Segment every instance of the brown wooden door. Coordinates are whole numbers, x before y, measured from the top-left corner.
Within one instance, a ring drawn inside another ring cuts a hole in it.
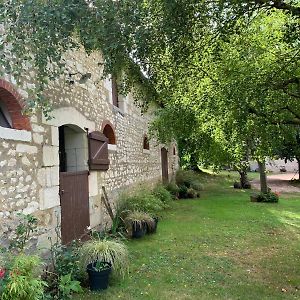
[[[70,242],[75,239],[82,238],[85,231],[86,233],[86,227],[90,225],[89,216],[89,202],[88,179],[88,171],[82,171],[78,172],[60,172],[60,190],[61,212],[61,229],[62,243],[65,244],[71,243]]]
[[[167,149],[163,148],[161,150],[161,155],[162,171],[162,179],[163,183],[168,183],[169,179],[168,170],[168,153]]]

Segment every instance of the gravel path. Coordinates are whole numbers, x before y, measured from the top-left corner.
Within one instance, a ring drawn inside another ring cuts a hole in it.
[[[267,178],[268,182],[268,186],[270,187],[273,192],[286,192],[290,193],[299,192],[300,194],[300,187],[293,186],[289,181],[290,180],[294,178],[299,179],[298,174],[292,173],[279,173],[281,174],[276,174],[268,175]],[[259,179],[256,179],[251,182],[252,186],[256,189],[260,189],[260,184]]]

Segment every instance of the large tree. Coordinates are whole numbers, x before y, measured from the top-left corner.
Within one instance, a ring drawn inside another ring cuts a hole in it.
[[[81,45],[89,52],[100,49],[103,54],[105,74],[121,72],[125,75],[127,90],[134,85],[138,91],[138,96],[144,99],[159,100],[167,99],[168,93],[176,76],[187,76],[174,71],[178,66],[189,68],[193,66],[200,71],[199,65],[194,66],[195,57],[201,58],[201,54],[209,49],[212,43],[219,38],[223,38],[231,33],[237,21],[242,18],[249,22],[261,11],[276,9],[284,12],[291,20],[287,28],[287,34],[292,43],[298,38],[299,28],[299,1],[266,1],[260,0],[252,1],[222,0],[218,1],[198,0],[159,0],[155,1],[143,0],[124,0],[120,1],[110,0],[5,0],[0,3],[0,23],[4,26],[0,40],[0,63],[5,73],[12,73],[18,80],[31,64],[37,70],[37,89],[34,94],[41,95],[43,87],[48,81],[57,78],[64,69],[64,53]],[[287,75],[281,83],[282,86],[287,86],[297,80]],[[39,101],[44,101],[41,96],[34,99]],[[144,89],[137,89],[141,84]],[[247,27],[246,22],[242,26]]]
[[[285,132],[287,124],[300,125],[299,90],[299,1],[259,0],[248,1],[228,0],[213,1],[203,0],[121,0],[5,0],[0,3],[0,21],[2,34],[0,38],[0,62],[2,73],[12,73],[18,81],[22,79],[22,74],[34,67],[36,74],[36,89],[31,93],[34,105],[39,104],[45,109],[47,102],[43,97],[43,89],[49,81],[65,75],[65,53],[81,45],[88,53],[98,49],[103,53],[104,74],[123,74],[124,92],[134,87],[137,96],[144,104],[152,100],[157,102],[166,110],[178,110],[179,116],[191,111],[191,119],[185,118],[181,125],[174,121],[169,128],[174,134],[179,131],[175,128],[190,126],[191,120],[196,120],[193,130],[185,131],[185,135],[173,135],[183,143],[186,138],[194,147],[189,154],[209,153],[211,161],[217,161],[219,157],[213,153],[226,153],[223,157],[239,157],[242,161],[246,155],[245,148],[251,149],[251,155],[262,161],[265,156],[271,154],[277,142]],[[162,116],[167,119],[167,113]]]

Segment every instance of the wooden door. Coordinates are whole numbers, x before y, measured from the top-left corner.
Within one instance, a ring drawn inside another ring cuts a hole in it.
[[[168,183],[169,179],[168,170],[168,153],[167,149],[163,148],[161,150],[161,156],[162,172],[162,179],[163,183]]]
[[[83,235],[86,231],[86,227],[90,225],[89,216],[89,202],[88,179],[88,171],[82,171],[78,172],[60,172],[60,190],[61,212],[61,229],[62,243],[66,245],[75,239],[84,238]]]

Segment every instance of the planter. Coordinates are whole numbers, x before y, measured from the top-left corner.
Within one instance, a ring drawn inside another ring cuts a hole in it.
[[[132,225],[132,238],[139,238],[143,237],[146,233],[147,232],[147,228],[144,222],[140,223],[134,222]]]
[[[149,225],[145,225],[147,226],[147,233],[150,234],[156,233],[157,229],[157,225],[159,220],[158,217],[153,217],[154,221],[154,227],[150,227]]]
[[[94,269],[95,263],[94,261],[94,263],[90,263],[87,267],[87,271],[89,278],[89,282],[91,291],[98,291],[107,289],[108,285],[109,277],[110,274],[112,269],[110,264],[109,263],[110,267],[104,270],[98,271]]]

